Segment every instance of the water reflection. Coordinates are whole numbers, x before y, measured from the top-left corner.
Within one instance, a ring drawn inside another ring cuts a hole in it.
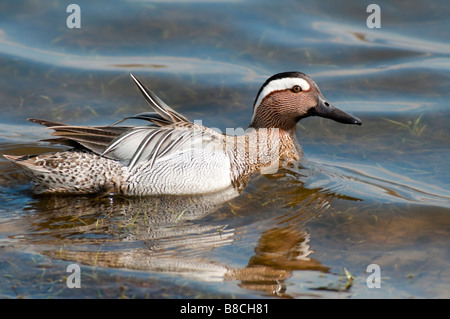
[[[415,51],[428,54],[433,53],[440,53],[447,54],[450,49],[450,44],[436,41],[432,41],[419,38],[416,36],[412,37],[402,34],[398,34],[391,32],[381,31],[377,29],[369,29],[364,26],[358,27],[354,25],[346,25],[341,23],[327,22],[320,21],[312,23],[312,28],[331,37],[325,41],[331,43],[338,43],[344,46],[347,45],[355,45],[388,47],[398,49]],[[445,65],[448,69],[448,61]]]
[[[308,168],[309,178],[299,178],[307,188],[320,189],[321,192],[330,192],[336,197],[342,198],[347,200],[360,201],[365,200],[369,201],[378,200],[379,202],[398,203],[410,203],[427,205],[431,206],[450,207],[450,194],[447,190],[435,185],[412,179],[404,175],[398,174],[383,167],[364,164],[327,162],[317,159],[317,162],[305,162]]]
[[[64,67],[89,70],[95,70],[108,71],[120,69],[134,70],[137,69],[142,71],[146,69],[156,72],[166,73],[171,72],[178,74],[190,74],[193,72],[200,75],[205,74],[220,74],[223,76],[229,76],[231,80],[236,81],[236,76],[239,75],[243,78],[255,78],[255,70],[236,64],[230,63],[226,61],[207,61],[193,57],[163,56],[109,56],[105,55],[101,56],[77,55],[68,53],[64,53],[28,46],[18,42],[10,41],[0,36],[0,53],[4,55],[10,55],[22,58],[28,61],[33,61],[47,64],[59,67]]]
[[[310,256],[312,251],[309,244],[310,235],[304,228],[306,221],[329,208],[330,195],[306,189],[298,181],[265,203],[271,190],[259,187],[231,202],[232,207],[223,204],[239,195],[233,188],[222,192],[198,196],[121,197],[63,196],[37,196],[28,206],[29,220],[32,230],[16,239],[30,249],[56,259],[66,260],[93,266],[112,268],[123,268],[148,272],[170,273],[204,281],[236,281],[240,287],[270,295],[290,297],[283,282],[291,276],[293,271],[308,270],[327,272],[329,268]],[[229,245],[247,236],[253,236],[254,229],[258,229],[256,244],[246,267],[232,267],[233,261],[218,262],[210,255],[213,249]],[[284,213],[275,217],[271,215],[257,215],[262,205],[268,205],[282,199],[288,209]],[[280,173],[281,180],[286,177],[286,173]],[[263,177],[262,182],[267,186],[267,180]]]

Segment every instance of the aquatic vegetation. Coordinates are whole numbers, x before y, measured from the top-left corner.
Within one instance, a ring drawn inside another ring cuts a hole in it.
[[[422,119],[423,115],[418,116],[415,120],[409,120],[405,122],[401,122],[386,118],[382,118],[384,120],[395,125],[400,130],[405,130],[409,132],[412,136],[414,136],[418,137],[422,135],[427,126],[427,124],[423,123]]]

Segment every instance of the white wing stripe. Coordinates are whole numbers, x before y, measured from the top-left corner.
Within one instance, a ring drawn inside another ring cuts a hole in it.
[[[153,131],[146,135],[146,136],[142,141],[138,147],[136,151],[130,161],[129,165],[130,169],[134,166],[139,159],[141,155],[146,148],[146,146],[150,143],[154,136],[161,132],[157,130]]]

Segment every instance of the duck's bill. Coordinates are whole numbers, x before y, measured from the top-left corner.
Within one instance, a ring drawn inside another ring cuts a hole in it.
[[[312,115],[318,116],[326,118],[331,119],[340,123],[349,124],[354,124],[361,125],[362,123],[360,119],[335,107],[324,99],[319,96],[317,106],[311,110]]]

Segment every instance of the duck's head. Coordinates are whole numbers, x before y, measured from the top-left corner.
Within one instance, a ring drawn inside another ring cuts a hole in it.
[[[316,83],[306,74],[299,72],[286,72],[273,75],[267,80],[260,89],[255,100],[253,110],[253,115],[250,127],[257,128],[263,128],[276,127],[291,132],[295,129],[297,122],[301,119],[310,116],[318,116],[331,119],[344,124],[356,124],[361,125],[361,120],[335,107],[325,99]]]

